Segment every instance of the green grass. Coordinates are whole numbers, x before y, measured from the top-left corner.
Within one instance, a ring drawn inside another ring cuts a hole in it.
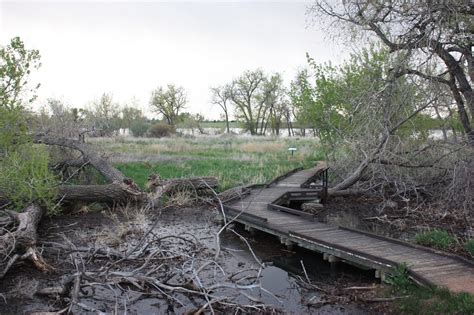
[[[420,245],[436,248],[442,250],[446,250],[455,245],[457,240],[447,232],[439,230],[433,230],[426,232],[422,233],[415,236],[415,242]]]
[[[403,314],[461,314],[474,314],[474,297],[467,293],[452,293],[446,289],[432,288],[422,288],[413,287],[413,288],[404,290],[408,296],[397,303],[396,308]]]
[[[115,158],[114,165],[127,176],[133,179],[142,189],[150,173],[158,173],[163,179],[199,176],[216,176],[219,181],[219,190],[223,190],[240,185],[265,183],[282,174],[297,167],[311,167],[319,160],[323,160],[324,156],[314,140],[281,139],[258,137],[251,138],[231,137],[206,137],[202,138],[133,139],[123,138],[114,140],[106,139],[98,140],[92,144],[108,155],[113,154]],[[129,156],[139,157],[138,161],[132,162],[121,162],[121,157],[131,157]],[[293,158],[288,151],[289,146],[297,146],[298,150]]]
[[[402,314],[414,314],[418,315],[433,314],[474,314],[474,296],[467,293],[453,293],[446,289],[435,288],[431,287],[419,287],[409,280],[408,275],[408,270],[406,265],[400,265],[389,278],[387,282],[393,286],[391,295],[398,296],[406,296],[395,303],[396,311]]]
[[[473,257],[474,257],[474,240],[468,240],[470,241],[466,241],[466,243],[464,245],[465,250]]]
[[[154,164],[151,167],[144,163],[139,162],[133,163],[119,163],[115,166],[128,177],[132,178],[139,186],[143,187],[150,173],[158,173],[163,179],[199,176],[216,176],[219,180],[219,190],[224,190],[238,185],[247,184],[264,183],[288,171],[297,167],[304,166],[308,167],[312,165],[311,161],[306,162],[302,162],[287,160],[281,160],[277,161],[265,160],[255,163],[251,161],[242,161],[218,158],[208,158],[204,159],[188,160],[177,162],[172,162],[168,161],[160,163]]]

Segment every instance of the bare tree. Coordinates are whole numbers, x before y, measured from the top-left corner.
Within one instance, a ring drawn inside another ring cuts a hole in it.
[[[112,135],[117,132],[120,128],[121,119],[120,118],[120,105],[114,102],[112,94],[104,93],[99,99],[94,101],[89,109],[85,111],[87,123],[92,126],[95,131],[97,135],[104,136],[108,136]]]
[[[310,13],[332,18],[330,22],[362,30],[368,30],[379,39],[393,52],[405,51],[411,62],[411,66],[397,68],[397,75],[413,75],[428,80],[444,84],[449,87],[456,102],[459,119],[468,138],[474,143],[474,134],[471,120],[474,115],[474,93],[472,87],[474,76],[474,59],[472,54],[474,30],[473,26],[474,10],[471,1],[408,1],[360,0],[336,2],[332,1],[318,0],[310,10]],[[437,74],[426,73],[427,68],[431,69],[433,64],[442,68]]]
[[[50,98],[46,102],[46,106],[42,110],[38,118],[43,129],[48,131],[50,133],[61,137],[72,138],[78,138],[85,126],[84,117],[83,113],[80,109],[72,108],[59,99]]]
[[[271,124],[273,128],[276,123],[281,124],[281,108],[280,104],[285,93],[281,76],[277,73],[269,77],[261,69],[253,71],[246,71],[231,83],[230,88],[230,98],[235,107],[236,116],[245,122],[247,128],[252,135],[261,134],[265,134],[270,117],[274,119],[278,118],[278,123],[275,119]]]
[[[165,90],[161,87],[156,88],[152,93],[150,104],[153,110],[164,117],[169,125],[175,125],[180,113],[185,107],[187,100],[185,91],[183,87],[178,87],[170,83]]]
[[[226,123],[226,133],[230,133],[229,119],[229,115],[231,95],[231,89],[230,85],[223,85],[225,86],[220,86],[211,88],[212,96],[212,101],[211,99],[212,104],[218,105],[222,110],[224,114],[224,116]]]

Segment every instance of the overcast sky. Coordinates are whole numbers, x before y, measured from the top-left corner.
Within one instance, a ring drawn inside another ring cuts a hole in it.
[[[306,51],[319,62],[330,61],[338,63],[346,54],[344,49],[325,36],[324,31],[308,22],[305,9],[312,1],[288,1],[284,2],[260,1],[171,1],[167,2],[151,1],[135,2],[113,1],[92,2],[72,1],[31,1],[25,2],[0,0],[0,40],[4,45],[14,36],[20,36],[28,47],[40,50],[43,65],[34,79],[41,82],[38,103],[42,103],[49,97],[57,97],[74,107],[83,107],[105,92],[113,94],[114,100],[123,104],[135,97],[140,107],[147,111],[151,92],[155,87],[172,83],[184,86],[188,95],[188,111],[203,114],[207,117],[219,118],[218,108],[211,106],[209,87],[227,83],[245,70],[260,68],[269,72],[281,72],[288,84],[298,69],[306,65]]]

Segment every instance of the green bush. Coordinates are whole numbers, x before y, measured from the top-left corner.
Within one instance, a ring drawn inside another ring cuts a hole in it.
[[[144,121],[136,121],[132,123],[130,127],[130,130],[133,136],[138,137],[143,137],[146,133],[147,131],[150,127],[150,123],[148,123]]]
[[[413,284],[409,278],[408,269],[407,263],[403,263],[399,265],[389,274],[390,275],[386,278],[385,282],[393,286],[399,290],[401,291],[405,291],[410,288]]]
[[[48,169],[49,154],[43,146],[33,144],[29,131],[33,127],[31,121],[31,114],[26,106],[36,98],[34,94],[38,86],[29,90],[26,86],[31,69],[37,69],[40,65],[40,56],[38,51],[26,49],[20,38],[15,37],[8,46],[0,46],[0,190],[10,203],[7,207],[20,211],[33,201],[47,208],[50,214],[58,209],[53,206],[56,195],[55,189],[57,182],[54,176]]]
[[[149,137],[160,138],[164,137],[168,137],[175,133],[175,130],[173,126],[166,124],[160,123],[158,123],[153,125],[148,129],[148,133]]]
[[[470,240],[468,241],[464,244],[465,251],[466,250],[473,258],[474,256],[474,240]]]
[[[418,244],[443,250],[447,250],[456,243],[456,239],[447,232],[440,230],[433,230],[426,232],[422,233],[415,236],[415,242]]]
[[[54,201],[56,194],[55,186],[57,181],[53,174],[49,171],[48,166],[49,157],[48,153],[44,147],[26,144],[20,146],[13,151],[9,151],[0,161],[0,189],[7,199],[10,200],[12,208],[19,211],[23,209],[30,203],[34,201],[47,208],[50,215],[55,213]]]

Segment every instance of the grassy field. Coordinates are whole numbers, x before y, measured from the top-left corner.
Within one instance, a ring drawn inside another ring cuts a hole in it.
[[[175,138],[156,139],[123,137],[111,138],[92,138],[87,140],[100,151],[110,156],[111,162],[127,176],[133,178],[142,188],[150,173],[157,173],[164,178],[174,178],[198,176],[217,176],[219,180],[219,190],[224,190],[237,185],[246,184],[264,183],[285,172],[300,166],[307,167],[314,165],[318,160],[325,159],[315,139],[283,139],[264,137],[238,137],[224,136],[222,137]],[[288,150],[290,146],[298,149],[293,157]]]

